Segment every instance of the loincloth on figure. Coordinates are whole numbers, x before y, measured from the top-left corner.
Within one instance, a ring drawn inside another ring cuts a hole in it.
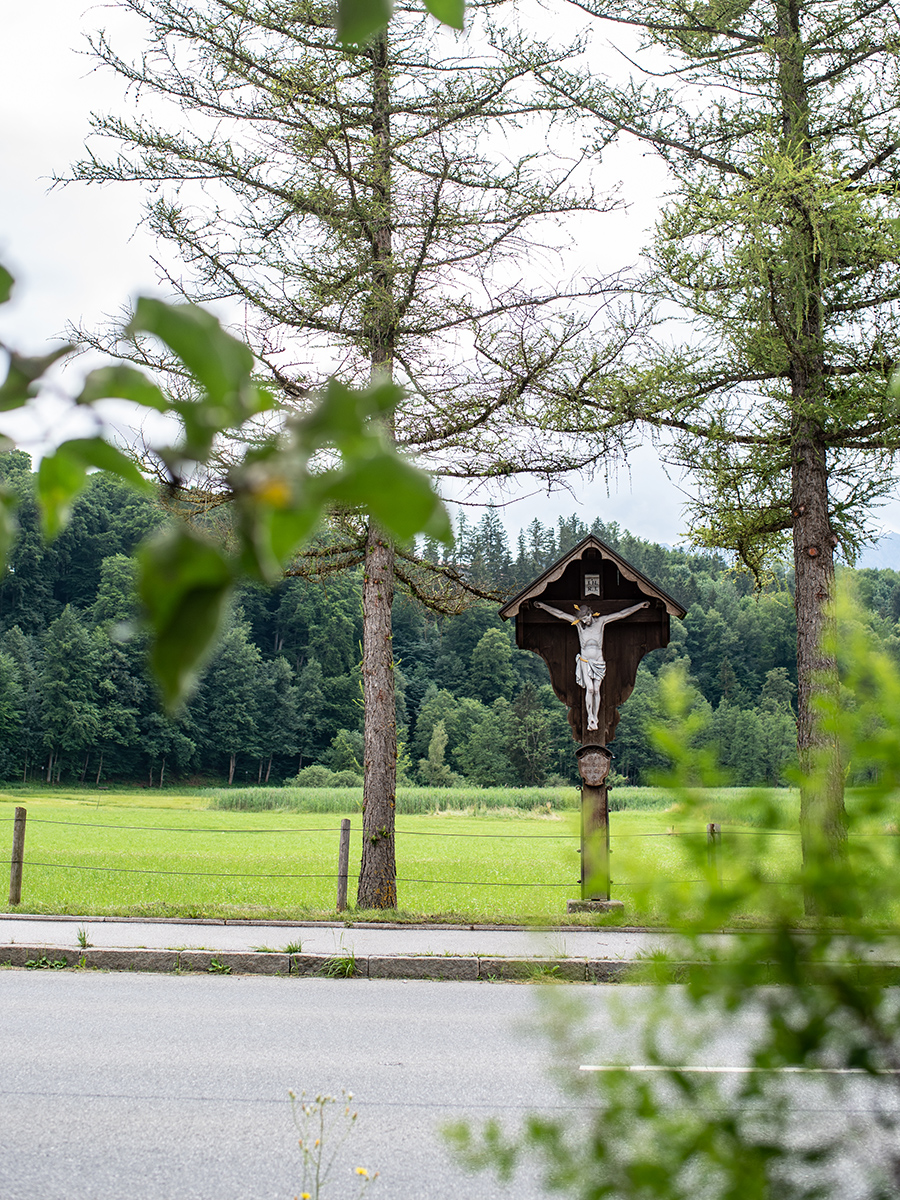
[[[588,659],[577,653],[576,658],[576,683],[587,690],[589,680],[593,680],[598,684],[602,683],[607,669],[605,661],[601,659]]]

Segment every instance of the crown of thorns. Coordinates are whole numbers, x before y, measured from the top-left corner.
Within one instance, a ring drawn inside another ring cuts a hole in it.
[[[574,604],[573,606],[579,615],[571,623],[572,625],[576,625],[588,616],[598,617],[602,614],[598,612],[593,612],[589,605],[584,605]]]

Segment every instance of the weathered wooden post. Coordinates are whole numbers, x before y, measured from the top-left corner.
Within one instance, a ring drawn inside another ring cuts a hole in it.
[[[346,911],[347,901],[349,863],[350,829],[351,823],[349,819],[342,819],[341,824],[339,851],[337,900],[337,912]]]
[[[719,860],[719,849],[721,842],[721,826],[717,823],[708,823],[707,828],[707,842],[708,864],[710,871],[714,873],[717,883],[721,886],[722,881],[721,868]]]
[[[24,855],[24,846],[27,809],[22,807],[15,808],[11,864],[9,902],[10,906],[17,906],[21,900],[21,895]]]
[[[622,908],[621,902],[611,900],[608,864],[608,788],[605,781],[612,755],[606,745],[612,741],[619,718],[618,708],[633,691],[639,661],[649,651],[667,646],[670,635],[670,615],[685,617],[686,610],[597,537],[591,534],[500,609],[503,619],[515,618],[517,645],[540,654],[547,664],[555,694],[566,704],[582,778],[582,899],[568,901],[568,911]]]

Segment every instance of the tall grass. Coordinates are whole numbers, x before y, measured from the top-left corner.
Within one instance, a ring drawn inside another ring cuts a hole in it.
[[[691,794],[689,809],[692,820],[697,821],[775,829],[797,829],[799,825],[799,793],[797,789],[720,787],[694,790]],[[660,787],[618,787],[610,791],[610,811],[670,811],[676,814],[686,809],[671,790]]]
[[[530,812],[542,809],[546,811],[577,810],[580,804],[579,790],[574,787],[540,788],[482,788],[471,786],[455,788],[397,788],[397,810],[398,815],[423,815],[455,811],[475,814],[503,809]],[[235,789],[220,788],[203,790],[210,809],[238,811],[284,811],[304,813],[344,813],[362,810],[362,788],[320,788],[258,787]]]
[[[578,810],[581,796],[576,786],[534,788],[484,788],[465,786],[454,788],[397,788],[397,815],[426,815],[444,812],[477,814],[513,810],[524,813]],[[211,788],[200,792],[210,809],[253,812],[276,811],[316,814],[343,814],[362,810],[362,788],[297,788],[289,787]],[[696,820],[784,829],[797,828],[799,813],[799,796],[795,789],[722,788],[708,789],[697,807],[692,810]],[[661,787],[616,786],[609,791],[610,812],[677,810],[678,804],[671,791]]]

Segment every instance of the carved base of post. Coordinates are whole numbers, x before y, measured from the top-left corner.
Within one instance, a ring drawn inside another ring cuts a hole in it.
[[[624,902],[617,900],[593,900],[587,899],[577,900],[567,900],[566,913],[597,913],[620,912],[624,911]]]

